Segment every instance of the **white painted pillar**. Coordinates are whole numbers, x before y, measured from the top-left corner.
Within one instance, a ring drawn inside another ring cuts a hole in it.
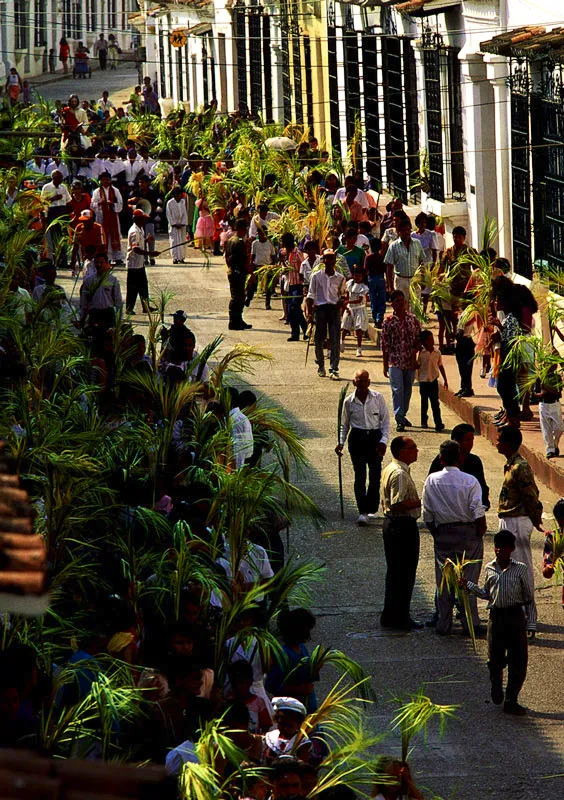
[[[487,68],[487,76],[493,88],[494,98],[493,115],[495,123],[496,173],[497,202],[499,235],[498,242],[498,254],[512,261],[512,211],[511,207],[512,197],[511,177],[510,92],[507,82],[509,71],[509,63],[507,59],[495,56],[486,56]],[[486,108],[484,113],[491,114],[491,110]]]

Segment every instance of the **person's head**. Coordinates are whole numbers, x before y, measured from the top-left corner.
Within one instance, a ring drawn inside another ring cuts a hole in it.
[[[452,234],[455,247],[459,248],[463,246],[465,242],[467,234],[466,229],[462,226],[455,226],[453,229]]]
[[[418,449],[416,444],[413,439],[403,436],[397,436],[390,442],[390,450],[393,457],[398,460],[408,465],[415,462],[418,456]]]
[[[52,180],[53,184],[57,187],[62,183],[63,177],[62,172],[59,170],[54,170],[52,173]]]
[[[317,241],[313,240],[310,240],[305,243],[304,248],[304,252],[309,259],[314,260],[316,255],[319,253],[319,246]]]
[[[404,293],[400,290],[394,290],[390,296],[390,300],[394,313],[398,316],[403,316],[406,312],[406,304],[405,297]]]
[[[427,229],[434,232],[436,228],[436,218],[432,215],[427,215],[427,219],[426,223],[427,225]]]
[[[107,255],[104,253],[97,253],[94,258],[94,266],[98,275],[101,275],[110,269],[110,266]]]
[[[508,458],[512,457],[516,453],[517,453],[522,443],[522,435],[519,429],[513,426],[505,425],[499,429],[498,433],[497,448],[498,452]]]
[[[335,250],[331,249],[325,249],[322,257],[326,273],[330,275],[335,273],[336,258],[336,254]]]
[[[273,720],[283,738],[291,739],[299,730],[301,725],[307,714],[306,709],[302,702],[292,697],[275,697],[272,699],[273,713]]]
[[[474,443],[475,430],[473,426],[468,423],[460,423],[453,428],[451,434],[451,439],[459,443],[460,448],[460,452],[462,456],[468,455],[472,451]]]
[[[358,236],[358,232],[351,227],[348,227],[345,233],[345,245],[348,249],[352,249],[356,244],[356,240]]]
[[[331,192],[335,192],[338,188],[339,184],[338,177],[334,173],[330,173],[325,180],[325,187],[327,191]]]
[[[271,188],[275,186],[277,182],[277,178],[275,173],[269,173],[265,175],[264,180],[264,188]]]
[[[248,224],[246,220],[238,219],[236,226],[236,233],[239,238],[246,238],[248,231]]]
[[[105,102],[108,100],[109,94],[107,90],[104,90],[102,93],[102,98],[104,101]]]
[[[400,222],[399,228],[397,229],[398,235],[402,242],[407,245],[411,239],[412,229],[411,222],[407,219],[405,219]]]
[[[262,203],[258,205],[258,209],[259,215],[262,220],[266,219],[269,210],[269,206],[265,203]]]
[[[497,257],[493,263],[492,267],[501,271],[503,275],[505,275],[511,272],[511,265],[508,259],[501,257]]]
[[[135,349],[134,354],[136,358],[141,359],[145,355],[146,349],[146,341],[144,336],[140,334],[136,334],[131,338],[132,345]]]
[[[68,106],[73,109],[78,108],[79,104],[79,99],[78,95],[74,94],[73,94],[69,96],[68,102]]]
[[[421,343],[424,349],[430,352],[432,352],[434,348],[434,337],[432,331],[428,330],[421,331],[420,337]]]
[[[427,228],[428,220],[427,214],[421,211],[415,218],[415,223],[418,229],[423,231]]]
[[[376,254],[380,252],[381,248],[381,239],[374,237],[374,238],[370,240],[369,244],[370,250],[372,254]]]
[[[507,313],[514,310],[515,302],[515,294],[514,290],[515,286],[511,280],[506,275],[499,275],[492,283],[492,298],[494,302],[496,310]]]
[[[298,608],[281,612],[278,618],[278,627],[281,637],[285,644],[289,645],[296,644],[301,644],[309,640],[311,636],[311,632],[317,623],[315,617],[311,612],[304,608]]]
[[[347,203],[352,203],[356,198],[358,192],[357,188],[354,184],[350,184],[346,186],[346,191],[345,195]]]
[[[458,466],[460,462],[460,444],[452,439],[442,442],[439,448],[439,454],[442,466],[447,467]]]
[[[110,173],[106,172],[103,172],[100,176],[100,183],[103,188],[106,189],[111,185],[111,177]]]
[[[564,498],[560,498],[556,503],[553,508],[553,515],[560,529],[564,527]]]
[[[356,389],[356,393],[359,397],[361,399],[365,398],[368,394],[370,383],[370,376],[367,370],[362,369],[356,371],[353,379],[353,384]]]
[[[301,777],[301,764],[297,759],[289,758],[283,758],[273,765],[271,778],[272,784],[272,800],[279,800],[282,798],[293,798],[303,796]]]
[[[133,220],[135,224],[143,229],[149,218],[148,215],[144,213],[143,209],[136,208],[133,212]]]
[[[402,222],[409,219],[406,214],[403,210],[398,210],[393,213],[393,223],[397,233],[398,232]]]
[[[173,188],[172,194],[173,198],[177,201],[181,201],[182,200],[183,192],[182,188],[179,186],[177,186]]]
[[[253,682],[253,670],[250,663],[243,660],[232,662],[228,668],[227,673],[234,697],[241,700],[248,698],[251,693],[251,686]]]
[[[295,246],[295,240],[293,234],[288,232],[289,233],[284,233],[281,237],[281,243],[284,248],[288,251],[292,251]]]
[[[498,563],[502,566],[506,566],[509,562],[516,545],[516,537],[510,530],[501,530],[496,533],[494,537],[494,550]]]
[[[197,638],[191,625],[184,623],[177,623],[170,626],[168,630],[168,650],[170,655],[174,655],[182,657],[192,657]]]
[[[360,283],[364,282],[365,276],[364,270],[361,267],[355,266],[352,273],[354,282],[356,283]]]
[[[239,408],[244,411],[246,409],[256,404],[257,400],[256,394],[250,390],[244,390],[239,393]]]
[[[104,34],[102,33],[100,33],[99,37],[102,41],[104,38]],[[107,94],[107,92],[104,93]]]

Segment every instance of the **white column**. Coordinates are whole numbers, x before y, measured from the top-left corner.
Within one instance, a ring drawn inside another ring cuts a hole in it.
[[[509,73],[509,62],[505,58],[493,56],[486,56],[487,68],[487,76],[493,88],[494,101],[493,116],[495,121],[496,177],[499,238],[498,243],[498,249],[499,255],[512,261],[512,222],[511,151],[510,122],[511,107],[510,100],[510,91],[507,85],[507,80]],[[486,113],[491,114],[491,110],[484,109]]]

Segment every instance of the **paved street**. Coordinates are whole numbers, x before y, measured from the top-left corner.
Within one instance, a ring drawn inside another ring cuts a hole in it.
[[[520,699],[532,710],[526,719],[508,717],[490,703],[485,643],[480,640],[478,655],[473,654],[469,641],[458,634],[443,639],[429,629],[411,634],[393,634],[379,629],[385,567],[380,523],[364,529],[357,529],[349,457],[343,458],[346,507],[344,522],[339,519],[337,461],[333,451],[336,441],[336,407],[341,384],[317,378],[313,359],[304,367],[305,343],[287,343],[288,328],[279,321],[280,301],[273,300],[273,311],[263,311],[260,296],[245,314],[254,329],[242,335],[227,331],[228,290],[223,260],[214,258],[209,269],[203,269],[203,259],[190,249],[190,264],[174,268],[165,256],[150,271],[151,286],[170,289],[177,293],[168,310],[186,309],[200,348],[219,333],[225,335],[225,349],[240,339],[263,348],[275,357],[271,364],[259,366],[250,381],[264,394],[288,410],[300,432],[312,464],[309,470],[295,479],[296,484],[314,498],[327,516],[321,531],[308,524],[297,524],[290,530],[290,545],[299,555],[313,557],[327,564],[327,580],[315,590],[316,635],[322,643],[342,649],[358,660],[372,676],[379,702],[368,711],[375,730],[384,733],[395,710],[390,698],[423,687],[435,702],[459,704],[458,719],[450,723],[442,741],[434,729],[425,744],[419,740],[411,759],[417,782],[443,797],[463,799],[494,798],[561,800],[564,795],[564,779],[548,777],[564,771],[564,706],[562,688],[564,612],[538,570],[537,581],[540,627],[536,643],[530,649],[529,675]],[[430,534],[423,530],[421,558],[413,608],[415,616],[427,618],[433,606],[434,572]],[[373,344],[366,345],[363,359],[354,358],[355,348],[349,343],[341,367],[342,380],[348,380],[360,365],[370,370],[374,387],[390,399],[389,387],[382,377],[380,355]],[[420,489],[431,461],[443,436],[416,428],[412,431],[419,447],[419,460],[412,471]],[[495,508],[504,461],[489,443],[477,438],[475,452],[483,458]],[[400,739],[391,734],[380,750],[398,755]],[[534,559],[539,568],[543,535],[536,531],[533,536]],[[542,486],[541,494],[545,509],[550,509],[557,497]],[[410,418],[415,422],[419,419],[419,398],[416,390]],[[445,408],[444,419],[448,430],[460,420]],[[136,320],[140,333],[147,329],[147,320],[140,315]],[[488,514],[489,532],[496,531],[496,516]],[[486,538],[486,555],[493,553],[491,532]],[[125,272],[117,272],[125,289]],[[70,292],[72,281],[63,281]]]
[[[114,72],[108,69],[102,72],[98,69],[93,69],[91,79],[72,79],[72,69],[66,77],[60,74],[55,76],[45,75],[30,81],[33,89],[45,99],[53,101],[58,99],[66,101],[71,93],[77,93],[81,99],[87,99],[96,102],[101,96],[103,90],[107,89],[112,96],[112,100],[116,106],[121,105],[125,107],[132,90],[137,82],[137,72],[133,61],[118,62],[118,67]],[[97,67],[97,59],[91,59],[92,64]]]

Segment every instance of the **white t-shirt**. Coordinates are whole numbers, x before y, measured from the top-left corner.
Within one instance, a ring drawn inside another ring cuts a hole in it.
[[[127,269],[140,269],[144,267],[145,260],[145,256],[134,252],[135,248],[145,249],[145,234],[143,229],[134,223],[129,230],[128,235],[126,259]]]
[[[267,239],[263,243],[256,238],[251,245],[251,256],[254,257],[254,264],[258,266],[263,266],[272,264],[272,259],[275,253],[274,247],[271,241]]]
[[[365,235],[361,234],[359,234],[356,239],[355,246],[363,248],[369,248],[369,240]]]

